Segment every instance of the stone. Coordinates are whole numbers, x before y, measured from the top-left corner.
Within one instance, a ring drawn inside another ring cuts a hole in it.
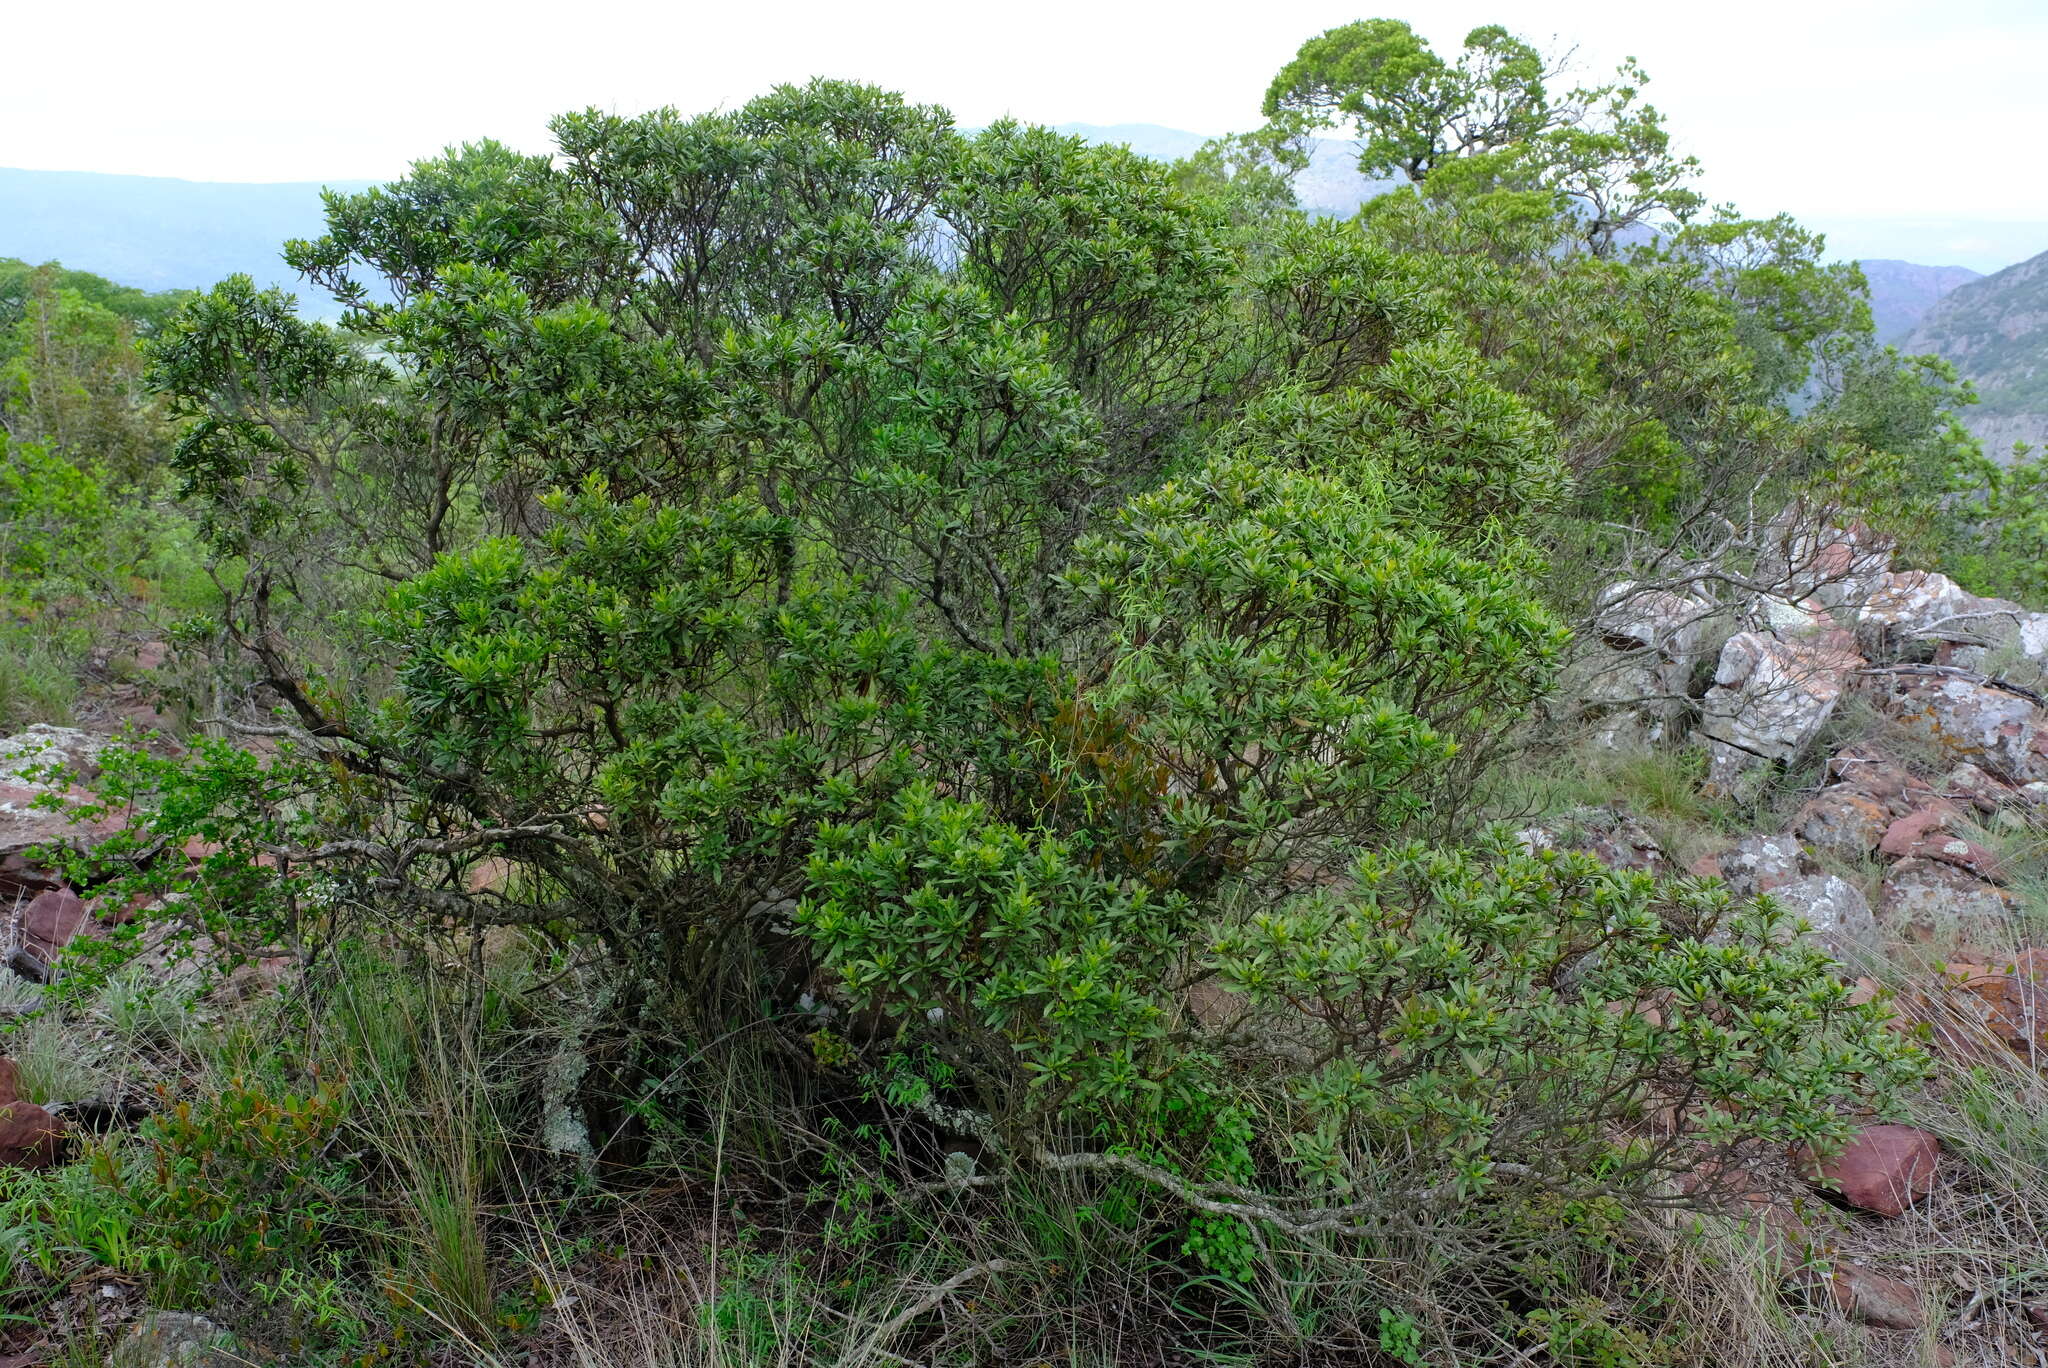
[[[61,764],[72,771],[79,782],[89,782],[98,775],[97,755],[109,742],[107,738],[77,729],[35,724],[21,733],[0,740],[0,783],[32,787],[47,791],[58,788],[49,778],[28,779],[28,771]]]
[[[2009,893],[1952,864],[1917,857],[1902,860],[1888,871],[1882,885],[1876,910],[1880,926],[1894,936],[1922,945],[1951,946],[1979,942],[1995,944],[2008,941],[2017,901]]]
[[[69,888],[59,888],[40,893],[29,903],[22,914],[20,943],[47,963],[74,939],[89,917],[84,902]]]
[[[139,672],[152,672],[161,670],[168,661],[171,653],[169,643],[161,640],[151,640],[141,643],[135,650],[131,659],[132,666]]]
[[[1936,784],[1936,790],[1948,797],[1965,803],[1984,816],[1993,815],[2014,799],[2012,790],[1978,766],[1967,761],[1957,765]]]
[[[1922,858],[1955,865],[1984,880],[1995,880],[1999,873],[1997,857],[1985,847],[1951,832],[1950,827],[1961,822],[1961,813],[1947,802],[1938,802],[1893,821],[1878,846],[1881,853],[1893,859]]]
[[[1729,790],[1742,772],[1760,762],[1788,760],[1803,752],[1833,712],[1852,672],[1864,664],[1842,633],[1829,633],[1811,641],[1787,642],[1754,631],[1732,636],[1721,651],[1712,686],[1704,697],[1699,735],[1708,740],[1712,782]]]
[[[1968,642],[1999,638],[2016,627],[2022,610],[2014,603],[1972,595],[1947,576],[1934,572],[1911,570],[1885,573],[1862,605],[1859,620],[1887,636],[1902,640],[1962,640]]]
[[[2003,966],[1951,963],[1945,967],[1950,1005],[1964,1018],[1978,1022],[1990,1035],[2037,1066],[2048,1064],[2048,950],[2031,948]]]
[[[1797,837],[1790,832],[1773,835],[1754,835],[1743,838],[1733,849],[1696,861],[1689,872],[1720,877],[1737,897],[1749,897],[1761,893],[1772,892],[1799,881],[1816,870]]]
[[[1938,745],[1953,763],[1967,760],[2008,783],[2048,777],[2048,773],[2035,773],[2034,739],[2039,714],[2032,701],[2018,694],[1961,676],[1895,674],[1885,706],[1904,726]]]
[[[122,827],[118,815],[84,823],[63,812],[48,811],[34,805],[49,791],[42,787],[0,780],[0,864],[0,890],[26,891],[29,885],[20,878],[40,868],[27,858],[27,852],[42,846],[66,846],[80,849],[91,848]],[[45,887],[55,883],[44,875]]]
[[[181,1312],[152,1310],[145,1312],[116,1345],[108,1357],[109,1368],[237,1368],[250,1360],[231,1351],[231,1339],[219,1326],[202,1316]]]
[[[1763,595],[1745,605],[1744,616],[1759,630],[1781,638],[1798,638],[1815,636],[1833,629],[1835,624],[1825,605],[1811,599],[1797,601],[1770,595]]]
[[[1833,1158],[1817,1163],[1810,1152],[1800,1154],[1800,1167],[1809,1180],[1837,1193],[1845,1203],[1864,1211],[1895,1218],[1932,1192],[1939,1168],[1940,1146],[1934,1135],[1914,1127],[1896,1124],[1880,1124],[1862,1128]]]
[[[39,1105],[21,1099],[0,1105],[0,1167],[39,1169],[53,1166],[59,1161],[65,1132],[64,1123]]]
[[[1920,1329],[1925,1323],[1925,1311],[1921,1295],[1912,1285],[1857,1263],[1842,1261],[1834,1265],[1827,1276],[1828,1291],[1835,1306],[1852,1319],[1877,1328],[1900,1330]]]
[[[1846,960],[1870,953],[1879,941],[1876,918],[1862,892],[1841,877],[1817,873],[1770,890],[1770,896],[1809,925],[1811,937],[1838,958]]]
[[[11,1058],[0,1056],[0,1107],[22,1100],[20,1090],[19,1067]]]
[[[1782,565],[1777,578],[1795,595],[1811,597],[1832,608],[1845,605],[1861,607],[1887,578],[1894,543],[1859,523],[1847,528],[1798,524],[1796,512],[1779,547]]]
[[[1600,595],[1594,621],[1595,631],[1610,645],[1621,650],[1648,648],[1670,659],[1683,659],[1698,650],[1706,623],[1717,609],[1708,601],[1626,580],[1609,587]]]
[[[1846,784],[1828,787],[1807,802],[1794,819],[1794,834],[1815,849],[1851,863],[1866,859],[1876,848],[1891,824],[1892,816],[1881,801]]]
[[[1861,793],[1883,804],[1895,816],[1917,805],[1925,788],[1891,757],[1870,744],[1847,746],[1830,758],[1827,766],[1830,779],[1838,786]]]

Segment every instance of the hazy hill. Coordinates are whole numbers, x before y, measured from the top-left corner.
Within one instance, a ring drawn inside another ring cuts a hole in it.
[[[1865,259],[1858,262],[1867,280],[1877,335],[1882,342],[1897,342],[1913,332],[1930,309],[1948,293],[1981,277],[1981,273],[1962,266],[1931,266],[1893,259]]]
[[[1348,216],[1365,200],[1394,187],[1400,181],[1370,179],[1360,174],[1356,166],[1356,144],[1346,140],[1312,140],[1310,165],[1296,181],[1296,193],[1302,205],[1312,213]],[[1058,125],[1059,130],[1100,143],[1123,143],[1142,155],[1175,160],[1196,151],[1207,139],[1201,135],[1150,124],[1091,125],[1078,123]]]
[[[165,178],[0,168],[0,255],[35,262],[53,260],[143,289],[204,288],[233,273],[247,273],[263,284],[297,285],[296,277],[280,259],[281,244],[289,238],[317,236],[325,228],[318,184],[197,182]],[[374,182],[336,181],[332,188],[358,191]]]
[[[1905,344],[1907,350],[1933,352],[1953,362],[1979,388],[1980,404],[1963,415],[1971,427],[1994,451],[2019,440],[2038,442],[2048,437],[2048,252],[1953,290],[1932,307]]]

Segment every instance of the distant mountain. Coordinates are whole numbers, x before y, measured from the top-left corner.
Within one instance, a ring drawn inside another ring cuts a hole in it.
[[[1952,290],[1930,308],[1903,346],[1910,352],[1932,352],[1945,358],[1977,386],[1981,403],[1963,412],[1963,419],[1994,453],[2017,441],[2038,443],[2048,438],[2048,252]]]
[[[207,287],[233,273],[247,273],[261,285],[303,286],[279,256],[287,239],[318,236],[325,228],[319,184],[195,182],[165,178],[0,168],[0,255],[36,262],[51,260],[147,290]],[[329,183],[336,190],[359,191],[375,182],[341,181]]]
[[[1928,312],[1940,299],[1962,286],[1981,278],[1981,273],[1962,266],[1930,266],[1892,259],[1868,259],[1858,262],[1868,282],[1877,338],[1884,342],[1899,342],[1914,331]]]

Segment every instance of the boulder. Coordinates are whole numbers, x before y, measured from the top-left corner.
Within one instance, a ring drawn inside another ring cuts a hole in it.
[[[40,1106],[26,1101],[16,1100],[0,1105],[0,1167],[39,1169],[54,1166],[59,1160],[65,1132],[64,1123]]]
[[[1855,886],[1837,876],[1817,873],[1771,889],[1770,896],[1809,925],[1811,937],[1839,959],[1848,960],[1870,952],[1879,942],[1877,922],[1866,898]]]
[[[1947,576],[1927,571],[1910,570],[1884,573],[1863,604],[1858,620],[1886,637],[1898,640],[1960,640],[1968,642],[1996,640],[2012,631],[2023,613],[2018,604],[1971,594]]]
[[[1850,863],[1866,859],[1875,850],[1892,823],[1891,814],[1881,801],[1851,786],[1842,783],[1823,790],[1804,805],[1794,820],[1794,835],[1813,848]]]
[[[1997,857],[1988,849],[1951,831],[1951,827],[1961,823],[1961,813],[1947,802],[1937,802],[1899,818],[1890,824],[1878,847],[1880,853],[1893,859],[1922,858],[1955,865],[1984,880],[1995,880],[1999,874]]]
[[[20,733],[0,740],[0,784],[32,787],[46,791],[59,787],[46,777],[28,778],[29,771],[60,764],[71,770],[78,781],[89,782],[98,775],[97,755],[109,744],[108,738],[76,729],[37,724]]]
[[[1913,1286],[1858,1263],[1840,1261],[1827,1274],[1827,1288],[1834,1305],[1851,1319],[1877,1328],[1897,1330],[1919,1329],[1925,1325],[1925,1310],[1921,1295]]]
[[[1980,880],[1966,870],[1948,863],[1915,857],[1902,860],[1885,874],[1876,910],[1879,925],[1891,935],[1923,945],[1951,947],[1970,943],[2007,943],[2017,902],[2009,892]]]
[[[1615,648],[1626,651],[1646,648],[1672,660],[1683,660],[1699,649],[1707,621],[1716,610],[1715,605],[1705,600],[1624,580],[1605,589],[1599,597],[1593,626],[1598,635]]]
[[[2033,702],[2024,696],[1965,676],[1895,673],[1884,705],[1909,730],[1937,744],[1952,762],[1968,761],[2009,783],[2048,777],[2048,773],[2033,773],[2033,743],[2040,716]]]
[[[1802,847],[1798,837],[1790,832],[1774,835],[1753,835],[1742,839],[1730,850],[1701,858],[1688,868],[1690,873],[1723,879],[1737,897],[1747,897],[1780,889],[1813,874],[1816,868]]]
[[[1885,580],[1894,546],[1893,542],[1859,523],[1846,528],[1818,524],[1809,514],[1795,509],[1778,519],[1775,554],[1764,570],[1776,581],[1787,586],[1794,597],[1812,597],[1830,607],[1863,604]]]
[[[1803,751],[1831,715],[1852,673],[1864,664],[1842,633],[1828,633],[1809,641],[1789,642],[1756,632],[1742,632],[1729,639],[1722,651],[1712,685],[1703,700],[1700,733],[1708,742],[1714,783],[1728,789],[1739,774],[1761,761],[1789,760]]]
[[[1932,1192],[1939,1168],[1940,1144],[1932,1134],[1914,1127],[1895,1124],[1879,1124],[1863,1128],[1833,1158],[1817,1163],[1811,1152],[1800,1155],[1800,1167],[1809,1180],[1838,1193],[1844,1202],[1861,1210],[1895,1218]]]

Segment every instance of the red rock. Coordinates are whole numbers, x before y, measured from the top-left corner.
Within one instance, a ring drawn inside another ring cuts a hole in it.
[[[2002,1043],[2036,1063],[2048,1062],[2048,950],[2030,948],[2004,967],[1954,962],[1947,966],[1951,1004],[1978,1021]]]
[[[1943,862],[1966,870],[1984,879],[1997,879],[1999,862],[1994,854],[1976,843],[1950,833],[1951,825],[1960,821],[1961,815],[1950,803],[1938,802],[1900,818],[1889,826],[1879,845],[1879,852],[1894,859],[1918,857]]]
[[[1940,1144],[1930,1133],[1905,1125],[1882,1124],[1865,1127],[1832,1159],[1815,1167],[1810,1154],[1801,1157],[1801,1167],[1856,1208],[1895,1218],[1931,1191],[1937,1178]]]
[[[20,1100],[19,1068],[11,1058],[0,1056],[0,1106],[5,1106]]]
[[[2044,1343],[2048,1343],[2048,1303],[2026,1306],[2025,1313],[2029,1321],[2041,1337]]]
[[[0,1105],[0,1165],[34,1169],[50,1167],[58,1161],[65,1132],[64,1123],[36,1104],[22,1101]]]
[[[146,672],[160,670],[169,658],[170,650],[168,643],[158,640],[151,640],[143,643],[137,647],[133,657],[133,663],[136,669]]]
[[[45,961],[71,942],[87,920],[87,910],[82,900],[67,887],[41,893],[29,903],[23,915],[23,943]]]

